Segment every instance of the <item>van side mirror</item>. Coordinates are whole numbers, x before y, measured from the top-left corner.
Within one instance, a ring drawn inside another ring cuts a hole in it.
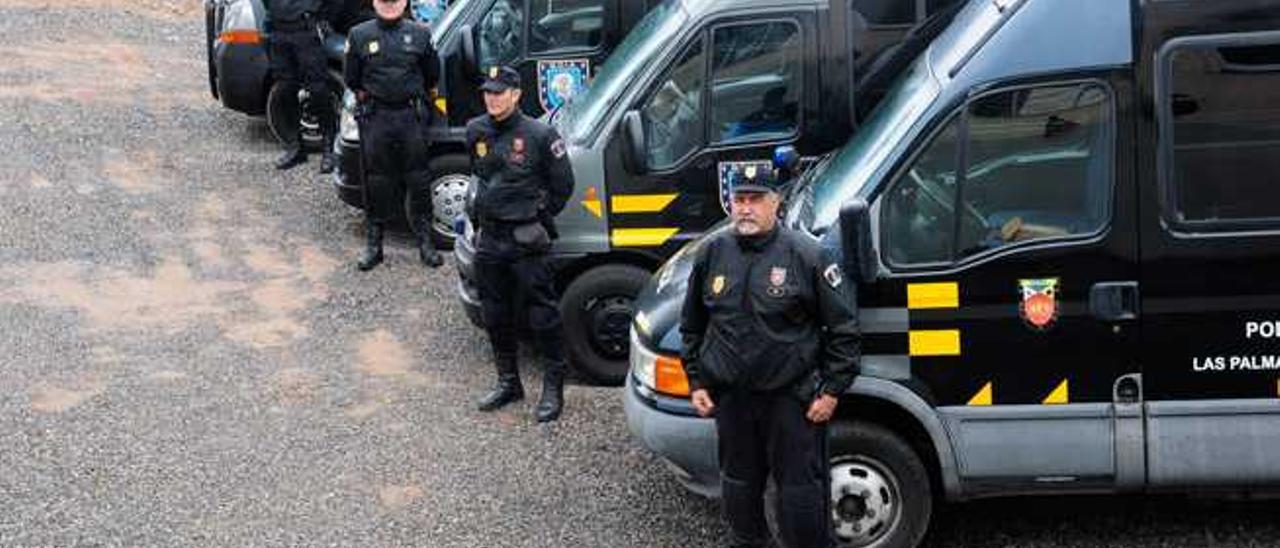
[[[461,54],[464,67],[473,73],[479,73],[480,69],[477,58],[476,51],[476,43],[473,28],[470,24],[466,24],[460,27]]]
[[[639,111],[629,110],[624,115],[621,128],[622,149],[624,165],[628,171],[637,174],[647,172],[646,151],[646,143],[643,122]]]
[[[872,282],[876,279],[879,264],[872,243],[870,208],[866,201],[861,199],[853,199],[842,206],[839,219],[839,227],[841,239],[842,265],[846,273],[860,283]]]

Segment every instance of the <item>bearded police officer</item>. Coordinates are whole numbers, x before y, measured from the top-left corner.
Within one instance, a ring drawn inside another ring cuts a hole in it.
[[[383,261],[382,241],[385,225],[403,205],[406,191],[409,196],[410,225],[415,233],[422,263],[434,269],[444,263],[434,244],[427,134],[432,109],[427,98],[438,81],[439,62],[428,27],[407,18],[407,0],[373,0],[377,18],[355,26],[349,34],[344,75],[346,84],[355,93],[358,103],[363,163],[365,171],[366,251],[356,264],[361,271],[370,270]]]
[[[341,9],[340,0],[272,0],[268,5],[268,27],[270,31],[270,67],[276,81],[288,84],[288,89],[306,89],[311,97],[307,104],[311,115],[318,121],[323,139],[322,173],[331,173],[336,165],[333,143],[337,127],[337,119],[330,99],[337,90],[331,89],[323,40],[332,31],[331,20]],[[275,164],[277,169],[284,170],[305,163],[307,156],[300,136],[287,144],[287,151]]]
[[[779,529],[784,545],[793,548],[826,548],[832,545],[827,484],[826,424],[858,370],[860,338],[852,291],[839,268],[812,237],[778,226],[779,195],[774,180],[749,168],[744,179],[732,188],[731,228],[708,241],[697,253],[682,316],[683,358],[695,410],[703,417],[714,415],[718,435],[724,509],[730,526],[730,547],[763,547],[769,543],[763,507],[763,490],[771,474],[778,489]]]
[[[545,368],[543,388],[536,412],[538,422],[556,421],[562,411],[565,365],[558,300],[547,253],[556,234],[553,218],[563,209],[575,184],[563,141],[554,129],[519,112],[520,91],[520,74],[509,67],[494,67],[481,87],[488,114],[469,120],[466,134],[477,188],[472,208],[472,221],[479,228],[476,247],[476,270],[484,320],[492,345],[498,376],[496,387],[478,404],[481,411],[492,411],[523,398],[523,390],[517,368],[517,327],[527,318]]]

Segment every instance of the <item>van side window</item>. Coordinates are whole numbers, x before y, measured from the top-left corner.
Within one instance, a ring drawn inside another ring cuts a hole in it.
[[[480,67],[485,74],[491,67],[509,65],[519,57],[521,52],[521,37],[523,17],[522,2],[515,0],[497,0],[479,22],[477,29],[478,39],[478,55]]]
[[[712,86],[711,112],[713,136],[718,143],[733,143],[753,140],[782,138],[792,135],[798,128],[802,70],[802,36],[799,26],[793,22],[775,21],[770,22],[719,27],[713,31]]]
[[[666,77],[662,79],[640,110],[645,136],[648,165],[655,169],[670,167],[701,145],[704,126],[702,99],[705,87],[706,63],[702,39],[687,47]]]
[[[1110,91],[1095,82],[1002,90],[973,99],[952,119],[886,192],[882,211],[886,258],[894,265],[946,264],[1019,242],[1093,234],[1104,227],[1108,217],[1113,175],[1111,101]]]
[[[1166,217],[1175,227],[1201,231],[1280,226],[1280,148],[1280,50],[1280,35],[1273,44],[1236,44],[1231,38],[1217,37],[1164,49],[1162,69],[1168,80],[1160,116],[1162,180],[1166,198]]]
[[[604,8],[601,0],[530,0],[529,5],[530,18],[529,41],[529,51],[534,54],[566,49],[592,49],[600,44],[604,22]]]
[[[868,25],[875,26],[908,26],[916,22],[916,0],[855,0],[853,4],[854,11],[861,15]]]

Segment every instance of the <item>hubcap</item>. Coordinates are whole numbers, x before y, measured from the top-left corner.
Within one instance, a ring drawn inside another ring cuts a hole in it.
[[[600,298],[588,306],[587,318],[591,323],[589,327],[592,337],[593,345],[600,354],[610,360],[626,359],[629,349],[629,327],[633,317],[633,299],[625,296],[610,296]]]
[[[901,517],[902,507],[900,489],[896,480],[887,467],[871,458],[863,456],[858,456],[833,463],[831,467],[831,499],[834,528],[837,538],[843,546],[859,547],[871,545],[894,529]]]
[[[454,237],[455,221],[463,215],[469,182],[469,177],[459,174],[449,174],[436,179],[432,185],[433,226],[436,231],[442,235],[449,237]]]

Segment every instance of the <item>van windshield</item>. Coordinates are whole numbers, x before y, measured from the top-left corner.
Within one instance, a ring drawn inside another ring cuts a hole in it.
[[[633,29],[613,52],[594,77],[591,87],[562,108],[553,119],[561,133],[576,143],[583,143],[590,139],[597,126],[615,102],[625,94],[625,89],[637,76],[638,72],[673,40],[678,38],[677,32],[689,17],[679,0],[669,0],[651,10]]]
[[[890,90],[880,104],[847,144],[830,160],[814,167],[815,173],[804,178],[808,184],[800,193],[799,199],[792,200],[788,217],[815,234],[821,232],[836,221],[842,204],[860,193],[865,185],[874,181],[878,171],[895,147],[939,94],[941,86],[930,70],[927,54],[919,57]]]

